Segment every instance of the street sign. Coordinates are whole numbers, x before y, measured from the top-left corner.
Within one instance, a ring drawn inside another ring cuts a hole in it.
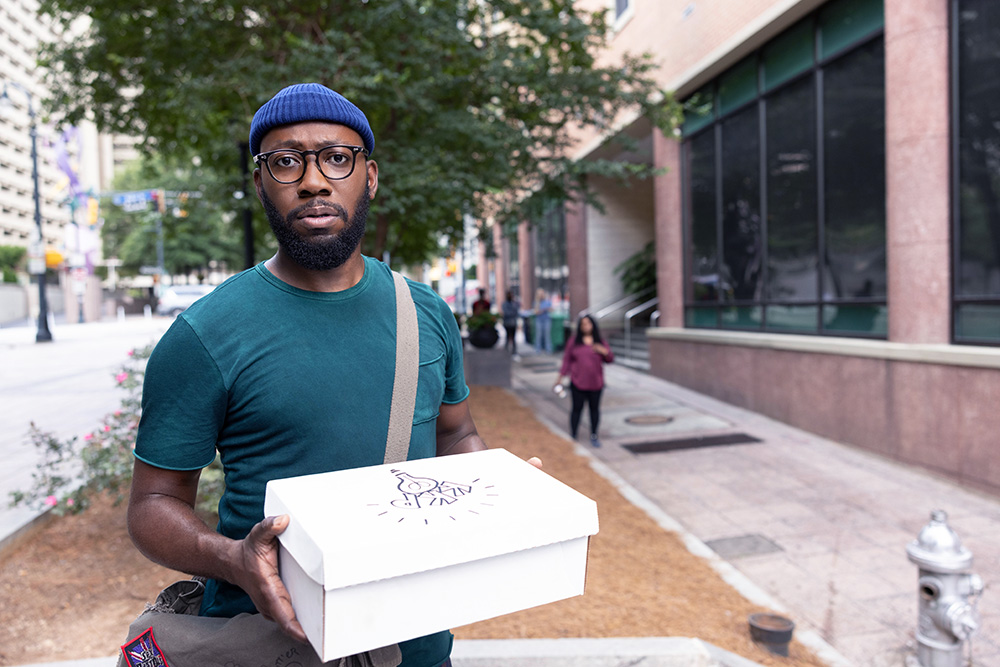
[[[141,266],[139,270],[140,274],[145,275],[153,275],[161,273],[160,267],[156,266]]]
[[[131,212],[145,210],[148,208],[149,203],[152,199],[152,191],[148,190],[124,192],[115,193],[112,197],[112,203],[117,206],[121,207],[124,211]]]

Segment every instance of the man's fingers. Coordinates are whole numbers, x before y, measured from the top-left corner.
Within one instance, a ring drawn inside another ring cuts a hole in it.
[[[543,465],[541,459],[538,457],[532,457],[527,460],[527,462],[533,465],[537,468],[542,469]]]

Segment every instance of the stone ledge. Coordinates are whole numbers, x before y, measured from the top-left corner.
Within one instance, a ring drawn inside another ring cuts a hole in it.
[[[938,344],[910,344],[876,340],[822,336],[810,336],[748,332],[673,328],[660,327],[647,329],[647,337],[651,339],[758,348],[782,351],[861,357],[894,361],[947,365],[989,369],[1000,369],[1000,348]]]

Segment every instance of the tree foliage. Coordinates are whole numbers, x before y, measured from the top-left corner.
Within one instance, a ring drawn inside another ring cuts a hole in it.
[[[44,51],[43,63],[49,67],[50,110],[72,121],[89,115],[104,129],[147,136],[148,146],[170,155],[199,155],[238,182],[237,144],[244,141],[253,112],[282,86],[304,81],[322,82],[357,102],[369,117],[376,139],[375,158],[380,165],[380,186],[365,250],[378,257],[386,249],[400,262],[420,261],[439,252],[438,238],[461,239],[463,213],[511,224],[532,219],[545,207],[577,195],[589,198],[585,185],[588,172],[626,177],[650,174],[648,166],[606,161],[574,163],[566,156],[574,130],[584,125],[606,130],[623,111],[639,109],[664,130],[672,125],[676,109],[651,80],[652,62],[648,55],[629,57],[612,67],[599,66],[596,57],[609,36],[605,12],[585,13],[571,0],[360,0],[332,3],[322,0],[279,0],[255,4],[234,0],[43,0],[40,8],[67,27],[80,16],[89,16],[91,29],[85,38],[54,43]]]
[[[233,236],[228,223],[242,204],[230,197],[212,197],[212,193],[219,193],[213,170],[194,165],[189,160],[186,164],[148,156],[128,166],[117,174],[113,186],[116,192],[135,192],[157,190],[179,194],[166,198],[166,209],[162,214],[154,201],[143,211],[126,211],[113,203],[114,195],[106,196],[102,204],[103,218],[102,236],[104,256],[119,258],[122,262],[120,270],[123,275],[135,275],[143,267],[157,264],[157,222],[162,227],[164,268],[171,275],[207,274],[212,262],[220,262],[232,269],[242,269],[239,240]]]

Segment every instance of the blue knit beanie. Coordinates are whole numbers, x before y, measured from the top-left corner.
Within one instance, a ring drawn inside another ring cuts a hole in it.
[[[257,111],[252,119],[249,136],[249,143],[251,154],[256,156],[260,151],[261,141],[268,132],[277,127],[301,122],[316,121],[324,121],[345,125],[359,134],[369,155],[374,151],[374,136],[364,113],[354,104],[338,93],[318,83],[304,83],[288,86],[277,93]]]

